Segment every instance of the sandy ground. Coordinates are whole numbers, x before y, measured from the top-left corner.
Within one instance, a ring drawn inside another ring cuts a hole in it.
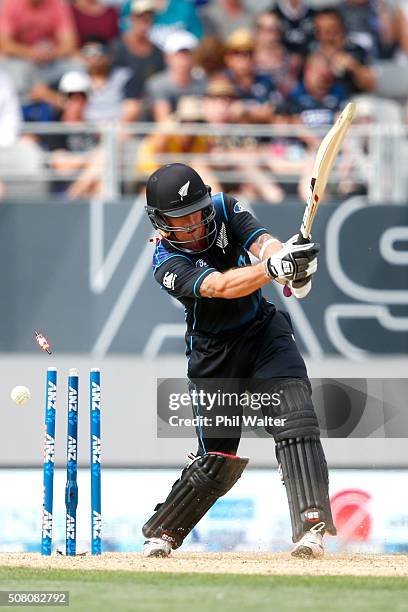
[[[16,553],[0,553],[0,567],[18,567],[93,570],[121,570],[139,572],[163,572],[233,574],[292,575],[336,575],[408,577],[408,555],[365,555],[361,554],[343,555],[327,555],[321,560],[296,560],[287,553],[176,553],[166,559],[145,559],[138,553],[127,554],[123,553],[106,553],[99,557],[88,555],[69,558],[59,555],[44,557],[38,554]]]

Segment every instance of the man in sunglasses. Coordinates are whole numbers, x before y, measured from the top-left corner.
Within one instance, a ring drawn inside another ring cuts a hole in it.
[[[249,30],[242,29],[234,32],[227,41],[224,60],[227,69],[225,75],[234,86],[237,98],[241,104],[235,104],[236,116],[234,120],[241,123],[269,123],[273,117],[276,104],[280,103],[282,98],[272,80],[268,75],[257,72],[254,58],[255,46],[255,40],[253,35]]]
[[[234,198],[223,193],[214,195],[194,169],[176,162],[162,167],[152,174],[147,183],[147,213],[159,236],[153,257],[153,269],[156,282],[185,307],[187,329],[186,336],[189,388],[197,424],[198,449],[163,503],[156,506],[155,512],[142,528],[146,540],[143,553],[146,557],[167,556],[176,549],[218,498],[228,492],[242,474],[249,459],[236,456],[242,431],[239,423],[220,430],[200,419],[204,408],[200,393],[223,381],[223,391],[230,388],[234,381],[245,384],[244,389],[279,396],[279,401],[262,409],[265,417],[273,419],[264,429],[275,438],[276,454],[287,493],[292,526],[293,555],[308,558],[322,556],[324,531],[335,534],[328,493],[328,472],[305,365],[296,345],[289,317],[263,298],[261,288],[272,282],[288,284],[297,298],[305,297],[310,290],[312,276],[316,272],[319,247],[316,243],[296,244],[297,235],[284,243],[275,238]],[[260,261],[252,266],[249,253]]]

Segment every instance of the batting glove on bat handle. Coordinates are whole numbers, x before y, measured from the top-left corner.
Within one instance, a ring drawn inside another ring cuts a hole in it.
[[[312,277],[309,277],[301,281],[295,281],[291,283],[291,291],[294,296],[298,299],[302,299],[308,295],[311,289],[312,283]]]
[[[265,270],[269,278],[284,282],[302,280],[310,276],[316,272],[317,266],[317,255],[320,249],[320,245],[310,242],[304,245],[299,245],[293,244],[297,237],[295,236],[284,244],[282,249],[267,259],[265,261]]]
[[[308,283],[303,280],[299,281],[288,282],[283,288],[283,293],[284,297],[291,297],[293,293],[298,299],[305,297],[309,293],[311,286],[310,282],[306,291],[299,289]],[[299,245],[307,244],[311,242],[311,235],[307,238],[304,237],[300,230],[299,233],[294,235],[287,242],[292,244]],[[296,287],[300,290],[295,291]]]

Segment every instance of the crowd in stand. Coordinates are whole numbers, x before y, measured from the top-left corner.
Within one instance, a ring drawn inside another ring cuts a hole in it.
[[[408,3],[404,0],[343,0],[332,6],[308,6],[304,0],[115,0],[0,0],[0,146],[9,146],[17,139],[20,122],[89,122],[95,125],[95,135],[88,132],[31,137],[31,144],[49,153],[49,165],[61,178],[56,189],[74,199],[98,192],[104,155],[96,127],[112,122],[124,125],[140,121],[157,123],[157,132],[144,138],[135,154],[134,175],[141,183],[160,163],[160,156],[198,154],[196,165],[216,189],[223,187],[221,176],[231,170],[243,177],[239,184],[229,188],[239,189],[248,197],[258,197],[270,202],[281,202],[285,191],[273,177],[288,168],[300,172],[307,169],[308,155],[319,142],[313,128],[330,125],[350,97],[376,91],[374,63],[380,61],[404,62],[408,52]],[[296,139],[281,139],[180,135],[171,127],[190,122],[212,124],[302,124],[306,130]],[[259,152],[264,153],[262,164],[254,161]],[[211,163],[210,153],[218,162]]]

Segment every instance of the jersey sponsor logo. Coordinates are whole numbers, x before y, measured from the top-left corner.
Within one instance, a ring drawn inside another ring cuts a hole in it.
[[[244,212],[246,210],[240,202],[236,202],[233,208],[233,212],[236,213]]]
[[[188,194],[188,190],[190,185],[190,181],[187,181],[179,190],[178,192],[181,198],[181,200]]]
[[[177,279],[177,274],[169,271],[164,275],[163,282],[163,286],[168,289],[170,290],[174,290],[175,283],[176,277]]]
[[[208,263],[206,262],[202,259],[198,259],[195,264],[196,267],[208,267]]]
[[[228,241],[226,229],[224,222],[223,222],[218,236],[216,242],[217,246],[223,250],[224,253],[226,248],[228,244]]]

